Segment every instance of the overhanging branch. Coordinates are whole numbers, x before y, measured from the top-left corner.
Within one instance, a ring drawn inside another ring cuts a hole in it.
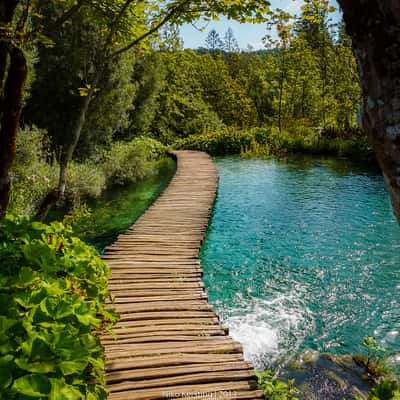
[[[167,23],[175,16],[177,12],[181,10],[191,2],[191,0],[185,0],[185,1],[169,11],[160,21],[145,33],[140,36],[125,46],[117,50],[110,55],[110,58],[113,58],[131,49],[147,38],[155,33]]]

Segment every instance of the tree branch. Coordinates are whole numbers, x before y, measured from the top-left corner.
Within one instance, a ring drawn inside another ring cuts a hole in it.
[[[30,4],[30,0],[26,0],[26,3],[24,9],[18,22],[17,25],[16,31],[23,31],[25,28],[26,23],[28,19],[29,13]]]
[[[137,45],[145,39],[150,36],[156,32],[174,17],[178,11],[182,9],[192,1],[190,0],[186,0],[180,4],[176,7],[172,9],[165,15],[163,19],[146,32],[127,45],[117,50],[109,56],[113,58],[129,50]]]
[[[47,27],[46,32],[46,33],[50,33],[55,30],[62,25],[76,13],[87,1],[88,0],[78,0],[77,4],[73,6],[68,10],[66,11],[57,19],[51,24]],[[26,38],[27,40],[35,34],[39,32],[42,28],[37,28],[31,31],[26,34]]]

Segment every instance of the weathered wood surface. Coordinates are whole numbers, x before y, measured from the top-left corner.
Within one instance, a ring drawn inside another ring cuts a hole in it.
[[[220,324],[218,316],[208,302],[201,276],[201,267],[198,254],[207,227],[216,193],[218,177],[213,161],[204,153],[187,151],[175,152],[177,159],[177,171],[168,188],[137,222],[111,246],[107,248],[104,257],[113,271],[109,286],[115,300],[113,306],[122,316],[114,330],[115,337],[103,337],[106,357],[106,377],[110,400],[194,399],[263,399],[262,393],[257,388],[253,365],[244,361],[241,345],[230,338]]]

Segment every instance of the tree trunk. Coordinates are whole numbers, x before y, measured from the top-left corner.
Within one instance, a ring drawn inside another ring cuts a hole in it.
[[[286,73],[286,64],[285,53],[285,49],[282,50],[281,67],[281,71],[279,83],[279,96],[278,117],[278,124],[279,132],[282,132],[282,108],[283,96],[284,84]]]
[[[10,49],[10,43],[4,40],[0,41],[0,102],[4,94],[3,89],[4,82],[6,75],[7,66]],[[4,0],[0,2],[0,24],[5,26],[11,24],[18,2],[17,0]],[[0,114],[2,110],[1,103],[0,104]]]
[[[11,170],[14,162],[16,150],[16,140],[22,106],[24,86],[27,78],[27,65],[25,56],[21,49],[17,48],[13,48],[10,53],[8,72],[4,88],[0,134],[0,219],[4,217],[9,203],[10,190],[11,186]]]
[[[363,125],[368,134],[383,172],[392,201],[393,208],[400,223],[400,2],[396,0],[338,0],[344,12],[346,28],[353,41],[353,46],[359,65],[364,101]]]
[[[5,79],[9,53],[7,44],[4,42],[0,42],[0,116],[1,116],[3,109],[4,83]]]
[[[44,220],[52,207],[64,197],[65,193],[67,177],[67,171],[68,165],[72,158],[80,138],[83,127],[86,119],[86,115],[90,104],[93,97],[94,89],[89,91],[88,95],[82,98],[80,111],[73,128],[71,142],[66,147],[61,155],[60,166],[59,179],[57,188],[48,193],[40,206],[36,217],[40,220]]]

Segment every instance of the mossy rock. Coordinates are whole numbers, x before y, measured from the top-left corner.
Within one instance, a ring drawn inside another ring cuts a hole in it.
[[[366,373],[366,361],[363,357],[350,355],[340,356],[329,354],[323,354],[310,350],[306,350],[281,373],[281,378],[285,379],[295,379],[296,385],[300,390],[298,397],[301,400],[353,400],[357,396],[362,399],[367,399],[367,395],[374,385],[374,381],[370,374]]]

